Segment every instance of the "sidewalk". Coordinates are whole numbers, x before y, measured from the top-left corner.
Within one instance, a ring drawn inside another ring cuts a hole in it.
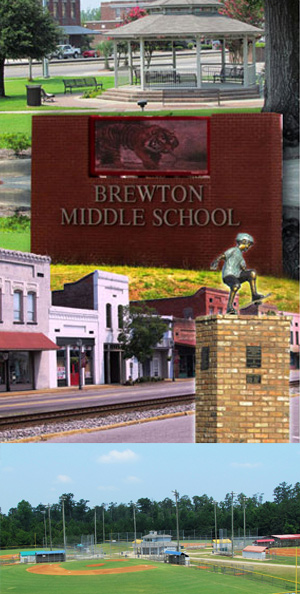
[[[255,99],[246,99],[222,101],[220,106],[217,101],[184,103],[160,102],[153,102],[149,101],[143,112],[140,109],[136,102],[113,101],[101,99],[101,96],[89,99],[83,99],[82,91],[77,93],[56,95],[54,103],[43,103],[43,109],[35,110],[33,109],[15,112],[6,111],[2,114],[28,114],[35,115],[48,114],[73,113],[71,114],[84,113],[88,111],[125,113],[140,110],[142,115],[147,115],[147,112],[166,110],[176,110],[217,109],[229,109],[262,107],[264,102],[263,98]],[[63,111],[50,109],[50,105],[54,107],[62,107]]]

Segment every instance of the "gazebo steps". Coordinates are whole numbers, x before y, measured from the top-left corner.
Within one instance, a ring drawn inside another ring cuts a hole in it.
[[[143,91],[131,87],[111,89],[107,90],[101,95],[101,99],[111,101],[130,102],[135,103],[143,99],[149,102],[157,102],[162,103],[166,102],[179,103],[194,103],[246,99],[260,98],[259,87],[243,88],[240,87],[236,89],[215,89],[217,88],[209,89],[181,88],[183,89],[174,88],[155,90],[149,90]]]

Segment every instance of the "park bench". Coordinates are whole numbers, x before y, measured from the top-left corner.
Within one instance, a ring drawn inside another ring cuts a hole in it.
[[[178,74],[177,75],[177,79],[180,85],[194,86],[195,88],[197,85],[197,77],[195,73],[180,73]]]
[[[47,93],[41,86],[41,98],[44,103],[47,102],[54,102],[55,95],[53,94]]]
[[[236,80],[242,83],[243,83],[244,75],[244,71],[243,67],[231,66],[226,66],[221,68],[220,72],[218,74],[214,74],[213,81],[214,79],[214,84],[218,79],[222,83],[228,81]]]
[[[93,87],[96,89],[100,88],[101,90],[103,86],[102,82],[97,82],[96,78],[94,77],[82,77],[84,78],[63,79],[65,89],[64,91],[65,95],[68,90],[69,90],[71,94],[73,89],[82,88],[88,88]]]

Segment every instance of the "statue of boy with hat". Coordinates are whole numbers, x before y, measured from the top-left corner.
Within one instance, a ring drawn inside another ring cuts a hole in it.
[[[225,260],[222,270],[222,278],[224,283],[230,287],[230,293],[227,308],[227,313],[233,314],[237,313],[233,306],[235,297],[243,282],[249,282],[250,287],[251,289],[252,301],[258,301],[264,298],[264,295],[257,293],[256,282],[257,276],[255,270],[247,269],[246,263],[243,257],[243,253],[250,249],[254,243],[254,240],[252,236],[246,233],[239,233],[236,238],[236,247],[230,248],[220,255],[211,263],[210,268],[212,270],[217,270],[220,261]]]

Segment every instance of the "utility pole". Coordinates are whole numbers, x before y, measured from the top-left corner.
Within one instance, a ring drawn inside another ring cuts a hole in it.
[[[95,542],[95,553],[96,555],[97,539],[96,522],[96,507],[95,505],[94,512],[94,526],[95,540],[94,538]]]
[[[176,508],[176,521],[177,539],[177,549],[178,553],[180,551],[179,536],[179,525],[178,508],[178,500],[179,494],[176,489],[175,491],[171,491],[173,492],[175,496]]]

